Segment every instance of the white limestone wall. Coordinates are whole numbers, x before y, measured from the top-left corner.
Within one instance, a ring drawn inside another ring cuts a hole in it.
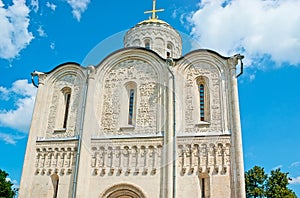
[[[53,195],[53,186],[50,179],[50,175],[57,174],[60,180],[58,193],[65,197],[69,195],[72,187],[77,147],[77,139],[76,135],[79,133],[79,129],[82,106],[82,96],[83,98],[82,88],[85,81],[84,69],[77,65],[72,63],[68,63],[60,66],[49,73],[39,75],[39,86],[34,109],[25,156],[19,194],[19,197],[25,198],[28,197],[45,197]],[[71,87],[71,98],[67,128],[63,129],[62,127],[56,125],[58,119],[63,119],[59,109],[63,108],[59,102],[59,95],[64,87]]]
[[[157,20],[157,22],[143,22],[137,25],[131,29],[127,32],[124,38],[124,47],[144,47],[148,41],[150,45],[150,49],[154,51],[164,58],[167,58],[167,54],[168,52],[171,58],[177,58],[181,57],[182,53],[182,42],[180,34],[168,24],[162,21]]]
[[[176,162],[176,175],[175,187],[176,197],[199,197],[201,193],[201,178],[205,177],[209,183],[207,189],[210,197],[233,197],[234,186],[231,182],[241,176],[233,173],[236,161],[242,156],[235,156],[235,150],[240,149],[241,145],[235,145],[231,138],[232,123],[239,119],[231,120],[233,110],[238,112],[238,108],[232,109],[230,96],[229,67],[225,59],[215,53],[207,51],[200,51],[194,52],[178,62],[170,69],[175,75],[175,88],[167,89],[172,84],[171,75],[166,69],[167,64],[153,53],[138,49],[124,49],[110,56],[97,67],[89,67],[88,84],[87,93],[84,88],[85,79],[83,74],[77,82],[78,75],[83,71],[74,66],[62,67],[55,71],[42,81],[39,90],[27,147],[21,184],[20,197],[45,197],[53,195],[53,185],[49,177],[56,172],[60,179],[58,195],[64,197],[71,196],[78,142],[74,135],[81,133],[82,143],[77,184],[77,197],[100,197],[109,189],[115,186],[132,185],[147,197],[170,197],[172,189],[167,187],[173,185],[173,161],[165,161],[173,158],[171,150],[164,152],[166,148],[171,149],[173,142],[167,142],[168,138],[173,136],[173,102],[171,96],[175,90],[176,110],[176,131],[177,141],[175,158]],[[67,130],[55,131],[55,121],[61,117],[56,115],[57,111],[58,92],[65,86],[70,87],[74,93],[71,105],[71,119]],[[122,114],[122,108],[127,105],[121,88],[128,82],[135,82],[138,94],[136,120],[135,125],[126,126],[126,115]],[[199,122],[198,93],[196,81],[199,76],[207,79],[210,109],[209,118],[206,122]],[[158,39],[154,46],[161,46],[156,50],[163,55],[166,51],[159,51],[169,37],[165,37],[161,40]],[[139,34],[134,36],[129,31],[126,41],[136,43],[132,38],[139,38]],[[149,30],[156,24],[143,24],[135,28],[145,28]],[[79,98],[86,94],[86,102]],[[141,31],[137,31],[141,35],[140,39],[145,38]],[[237,92],[233,96],[237,101]],[[242,160],[239,164],[241,172]]]
[[[230,119],[231,112],[229,108],[230,100],[228,93],[229,86],[228,81],[229,69],[226,62],[219,55],[203,50],[199,50],[189,54],[184,58],[177,62],[175,66],[172,70],[175,74],[176,112],[176,128],[178,136],[193,136],[202,135],[206,136],[230,134]],[[200,109],[199,86],[198,81],[200,80],[205,85],[205,121],[200,121]]]

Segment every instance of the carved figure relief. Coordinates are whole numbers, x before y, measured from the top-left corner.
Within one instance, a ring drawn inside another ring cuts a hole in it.
[[[35,169],[35,174],[48,175],[50,175],[54,173],[62,175],[67,174],[71,174],[73,170],[74,163],[75,163],[77,149],[78,148],[73,145],[40,145],[42,146],[37,146],[36,150]]]
[[[211,174],[227,174],[230,164],[230,153],[229,155],[230,143],[209,143],[211,144],[203,143],[199,148],[199,144],[196,143],[192,145],[188,144],[178,144],[178,166],[181,171],[181,176],[187,173],[190,174],[208,173]]]
[[[124,173],[126,175],[133,174],[137,175],[138,174],[156,174],[156,170],[160,168],[161,162],[161,145],[154,146],[152,145],[147,146],[141,145],[135,145],[130,147],[129,146],[125,146],[121,148],[118,146],[114,147],[114,146],[103,147],[103,146],[98,147],[93,147],[92,152],[91,163],[91,167],[93,170],[94,175],[100,174],[101,175],[105,175],[107,172],[110,175],[116,174],[120,174]],[[104,158],[100,155],[97,155],[98,152],[103,153],[108,153],[108,157]],[[99,162],[98,166],[95,162]],[[101,165],[104,163],[106,166]]]

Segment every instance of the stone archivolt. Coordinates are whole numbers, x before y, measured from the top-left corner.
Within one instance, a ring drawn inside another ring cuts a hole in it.
[[[110,176],[114,175],[119,175],[123,174],[127,176],[130,175],[139,175],[137,174],[147,175],[148,174],[155,175],[161,167],[162,157],[162,145],[159,144],[155,145],[120,145],[114,145],[102,144],[104,145],[92,146],[91,165],[93,175],[99,175],[103,176],[107,174]]]
[[[52,143],[47,145],[43,144],[39,145],[39,143],[36,147],[35,171],[35,175],[50,175],[55,173],[60,175],[64,175],[66,174],[68,175],[72,173],[76,158],[77,146],[75,143],[71,144],[58,144]]]

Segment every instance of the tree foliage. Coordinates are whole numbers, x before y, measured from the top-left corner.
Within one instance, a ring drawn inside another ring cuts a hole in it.
[[[290,189],[288,187],[289,182],[288,173],[285,173],[281,172],[280,168],[275,170],[272,170],[270,176],[269,175],[265,173],[264,168],[258,166],[254,166],[254,167],[246,172],[245,173],[246,195],[247,198],[266,198],[264,197],[271,198],[297,198],[296,194]]]
[[[296,198],[296,194],[291,190],[288,187],[289,182],[288,173],[284,173],[279,170],[281,169],[271,170],[271,174],[269,177],[267,181],[266,196],[270,198]]]
[[[0,169],[0,198],[10,198],[14,197],[14,196],[16,193],[14,189],[12,189],[13,184],[7,179],[8,173],[5,172]]]
[[[245,173],[246,192],[247,198],[253,197],[256,198],[260,197],[264,197],[265,193],[266,186],[267,174],[265,174],[264,168],[262,168],[258,166],[254,166],[254,167]]]

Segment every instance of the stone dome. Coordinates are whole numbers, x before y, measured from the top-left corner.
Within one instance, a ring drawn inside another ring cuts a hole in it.
[[[180,34],[171,26],[167,22],[160,20],[156,18],[150,18],[152,19],[145,20],[139,23],[129,30],[126,34],[124,38],[124,47],[144,47],[152,50],[159,54],[163,58],[177,58],[181,57],[182,53],[182,40]]]

